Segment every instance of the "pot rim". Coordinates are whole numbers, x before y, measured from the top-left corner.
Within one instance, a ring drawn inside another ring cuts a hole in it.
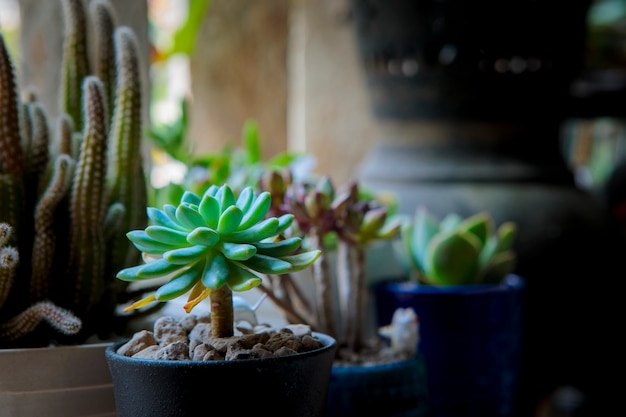
[[[412,281],[392,281],[382,282],[379,288],[391,292],[397,292],[420,293],[425,294],[430,293],[434,294],[445,293],[461,295],[466,294],[485,293],[507,291],[516,291],[523,290],[526,285],[525,279],[518,275],[514,274],[508,274],[501,283],[483,284],[447,285],[435,285],[423,284]]]

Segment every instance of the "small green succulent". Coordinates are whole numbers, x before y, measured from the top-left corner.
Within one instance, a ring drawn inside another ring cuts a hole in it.
[[[184,193],[178,206],[165,204],[161,210],[149,206],[146,213],[151,224],[143,230],[130,231],[127,235],[130,241],[152,261],[121,270],[116,277],[125,281],[134,281],[165,277],[172,277],[151,295],[129,306],[126,310],[136,309],[156,301],[168,301],[190,292],[185,309],[188,313],[203,299],[211,297],[212,332],[215,337],[227,337],[233,334],[232,291],[246,291],[258,286],[262,279],[258,274],[281,274],[302,270],[312,265],[321,255],[321,250],[301,251],[302,238],[297,236],[285,238],[284,233],[291,225],[294,219],[293,214],[285,214],[278,217],[268,217],[272,196],[266,191],[257,194],[252,187],[245,187],[237,197],[228,185],[210,186],[201,197],[189,191]]]
[[[517,232],[517,225],[511,221],[503,223],[497,228],[494,220],[489,212],[483,212],[464,218],[454,213],[449,213],[440,222],[424,208],[420,206],[416,210],[414,217],[402,225],[400,252],[406,267],[416,274],[420,282],[433,285],[460,285],[498,282],[515,269],[516,255],[512,249],[512,245]]]

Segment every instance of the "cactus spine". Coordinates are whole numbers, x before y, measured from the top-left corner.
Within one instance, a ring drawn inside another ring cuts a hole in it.
[[[20,98],[13,65],[0,33],[0,211],[0,346],[48,344],[54,340],[71,343],[81,341],[95,333],[107,335],[117,326],[115,311],[117,304],[125,302],[124,286],[115,279],[116,271],[133,263],[135,254],[126,256],[130,246],[125,234],[131,228],[144,227],[147,222],[145,207],[146,186],[140,150],[141,114],[141,83],[135,34],[127,27],[115,27],[112,9],[106,0],[93,1],[87,15],[80,0],[61,0],[64,11],[66,34],[63,53],[61,114],[52,126],[35,94],[26,94]],[[95,21],[98,43],[97,74],[90,74],[86,34],[88,16]],[[49,326],[39,325],[45,321]]]

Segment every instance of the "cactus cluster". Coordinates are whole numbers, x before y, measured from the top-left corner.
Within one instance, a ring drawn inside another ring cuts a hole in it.
[[[60,116],[52,121],[32,90],[18,87],[13,64],[0,33],[0,214],[0,344],[48,344],[51,340],[80,341],[95,333],[104,334],[113,330],[118,300],[127,288],[114,278],[117,271],[138,260],[125,235],[127,230],[146,225],[146,186],[140,147],[142,106],[140,68],[135,34],[130,28],[116,25],[114,11],[107,0],[93,0],[87,12],[81,0],[60,0],[66,22],[62,66]],[[94,23],[97,69],[91,71],[87,34],[90,20]],[[52,326],[40,325],[43,320]]]
[[[407,269],[413,273],[421,283],[433,285],[462,285],[499,282],[515,268],[516,255],[512,248],[517,229],[516,224],[510,221],[502,223],[498,228],[489,212],[481,212],[464,218],[454,213],[449,213],[440,221],[427,211],[425,207],[419,206],[410,220],[404,223],[401,232],[401,245],[398,246],[400,258]]]
[[[130,231],[126,236],[142,254],[150,261],[118,271],[118,278],[125,281],[133,281],[167,277],[167,281],[152,294],[128,307],[129,311],[157,302],[168,301],[188,293],[188,300],[184,307],[188,313],[200,302],[210,296],[211,302],[212,334],[216,337],[228,337],[233,335],[233,314],[232,291],[245,291],[256,287],[261,283],[263,274],[281,274],[298,271],[310,266],[322,255],[319,250],[300,252],[302,237],[293,236],[285,239],[284,234],[295,218],[291,213],[276,217],[268,216],[271,205],[271,194],[266,191],[258,194],[250,187],[246,187],[236,196],[228,184],[220,186],[211,185],[201,197],[190,191],[184,193],[178,205],[165,204],[162,210],[149,206],[147,213],[150,224],[145,229]]]

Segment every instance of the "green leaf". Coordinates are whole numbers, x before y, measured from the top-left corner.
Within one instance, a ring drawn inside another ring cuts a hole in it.
[[[229,288],[233,291],[240,292],[251,290],[261,284],[262,279],[254,274],[248,270],[240,267],[236,265],[231,265],[231,275],[230,275],[227,283]]]
[[[440,224],[440,230],[443,231],[449,231],[457,227],[463,220],[461,216],[455,213],[448,213],[443,219]]]
[[[254,225],[258,223],[265,218],[271,206],[271,195],[268,191],[264,191],[258,195],[247,212],[244,215],[238,230],[242,230],[247,229]]]
[[[292,270],[292,266],[289,262],[279,259],[263,255],[256,254],[246,261],[240,262],[246,267],[254,271],[265,274],[281,274],[289,272]]]
[[[133,281],[150,279],[160,277],[172,273],[181,268],[181,265],[173,265],[162,259],[159,259],[154,261],[136,266],[123,269],[117,273],[117,278],[124,281]]]
[[[201,200],[199,196],[198,196],[194,193],[190,191],[186,190],[183,194],[181,198],[180,203],[188,203],[188,204],[197,206],[200,204]]]
[[[225,234],[220,237],[225,241],[235,243],[245,243],[258,242],[276,235],[277,233],[279,222],[277,218],[271,217],[245,230],[241,230],[230,234]]]
[[[225,211],[228,207],[236,205],[236,199],[234,194],[231,188],[226,183],[220,187],[216,193],[215,197],[220,204],[221,212]]]
[[[498,248],[498,252],[502,252],[507,251],[512,249],[514,240],[517,234],[517,225],[512,222],[506,222],[502,223],[498,229],[497,234],[499,243]]]
[[[206,227],[199,227],[190,232],[187,236],[187,242],[194,245],[201,245],[211,247],[215,245],[219,241],[219,237],[218,233],[214,230],[210,228]]]
[[[248,120],[244,123],[243,132],[243,144],[246,151],[246,159],[245,163],[249,166],[255,164],[260,163],[262,159],[261,154],[261,150],[259,137],[258,130],[258,124],[253,120]]]
[[[392,218],[388,219],[382,227],[378,231],[375,238],[382,240],[389,240],[395,237],[400,233],[402,226],[402,218],[397,215]]]
[[[168,301],[176,298],[186,293],[200,280],[202,271],[204,267],[204,262],[198,262],[171,279],[170,281],[162,286],[156,291],[155,296],[158,301]]]
[[[426,253],[426,261],[425,265],[427,277],[435,284],[442,285],[451,285],[474,284],[478,269],[478,259],[480,248],[480,241],[476,236],[470,233],[455,233],[447,232],[438,235],[433,238],[428,246]]]
[[[208,194],[205,194],[199,206],[199,212],[204,219],[208,227],[215,230],[217,226],[221,213],[219,203],[214,197]]]
[[[485,245],[488,237],[492,235],[495,229],[493,221],[489,215],[485,213],[478,213],[462,221],[457,227],[458,231],[468,232],[474,234],[479,239],[481,246]]]
[[[427,248],[432,238],[440,232],[440,227],[438,221],[432,216],[422,207],[418,207],[412,224],[405,223],[405,226],[402,235],[406,247],[416,268],[423,273],[425,273],[426,254]]]
[[[163,254],[163,258],[168,262],[179,265],[185,265],[193,263],[197,261],[201,258],[205,256],[212,249],[205,246],[199,245],[193,246],[171,250]]]
[[[191,230],[192,230],[198,227],[206,227],[207,225],[203,217],[199,212],[195,210],[185,203],[183,203],[177,207],[176,212],[176,219],[184,226]]]
[[[175,223],[180,225],[180,226],[184,228],[184,225],[181,225],[178,220],[176,217],[176,211],[177,207],[171,204],[165,204],[163,207],[163,211],[165,214],[167,216]]]
[[[216,185],[215,184],[211,184],[205,191],[203,195],[203,198],[207,196],[210,196],[215,198],[220,188]]]
[[[248,244],[239,244],[235,243],[223,242],[222,245],[222,252],[227,259],[238,261],[244,261],[248,259],[254,255],[257,251],[255,246]]]
[[[189,8],[186,21],[175,34],[172,47],[167,53],[167,57],[176,54],[184,54],[188,56],[192,55],[194,51],[198,33],[202,24],[206,18],[208,8],[210,4],[210,0],[194,0],[189,2]]]
[[[312,250],[314,251],[305,252],[295,255],[288,256],[282,257],[280,259],[289,263],[292,267],[290,272],[296,272],[307,268],[313,264],[321,255],[321,250]]]
[[[137,272],[137,276],[141,279],[155,278],[163,276],[174,272],[182,268],[180,265],[172,264],[162,258],[147,263],[141,266],[140,270]]]
[[[145,252],[149,254],[160,254],[167,251],[171,250],[174,246],[168,244],[156,241],[149,237],[144,230],[134,230],[136,231],[131,231],[126,234],[128,238],[139,251]]]
[[[187,233],[182,231],[175,230],[167,227],[154,225],[146,227],[145,231],[148,236],[154,240],[159,242],[168,244],[174,246],[189,246],[187,239]]]
[[[230,275],[230,268],[228,263],[222,254],[216,253],[202,275],[202,282],[205,287],[214,290],[219,288],[225,284]]]
[[[273,257],[278,257],[285,256],[289,255],[293,253],[301,246],[302,238],[298,237],[292,237],[287,239],[286,239],[275,242],[264,242],[252,243],[257,249],[257,253]]]
[[[286,231],[292,224],[295,217],[293,214],[284,214],[278,218],[278,227],[275,233],[277,235],[282,233]]]
[[[147,207],[147,216],[150,221],[156,225],[167,227],[173,229],[180,230],[184,230],[184,227],[179,224],[167,215],[162,211],[158,209],[151,207]]]
[[[255,196],[252,188],[248,186],[241,191],[237,200],[236,205],[242,212],[242,213],[246,213],[251,206]]]
[[[224,210],[219,219],[217,230],[220,234],[229,234],[234,232],[238,227],[241,221],[243,216],[242,212],[237,206],[233,205]]]

